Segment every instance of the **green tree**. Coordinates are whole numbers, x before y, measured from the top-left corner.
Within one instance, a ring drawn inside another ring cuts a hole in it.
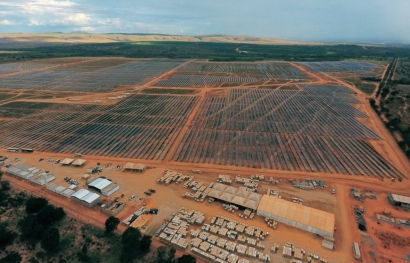
[[[77,252],[79,253],[77,255],[80,262],[89,262],[90,260],[89,256],[88,255],[88,250],[87,243],[85,243],[82,248],[81,252]]]
[[[13,252],[8,253],[7,256],[1,259],[0,258],[0,263],[20,263],[22,261],[22,257],[21,256],[18,252],[13,251]]]
[[[65,214],[64,210],[60,207],[57,208],[52,205],[47,205],[40,209],[40,210],[37,214],[37,221],[41,224],[45,226],[47,226],[54,222],[59,220],[65,216]]]
[[[171,247],[159,246],[161,247],[158,247],[155,253],[155,262],[158,263],[173,263],[175,258],[175,252],[176,252],[175,248]]]
[[[122,245],[123,249],[123,253],[121,257],[122,260],[126,262],[132,261],[134,259],[138,256],[140,247],[140,241],[142,236],[140,231],[138,228],[128,227],[124,232],[122,235],[121,240]]]
[[[1,186],[2,190],[7,191],[11,189],[10,184],[10,182],[8,181],[1,181]]]
[[[57,251],[59,246],[60,238],[59,232],[57,228],[53,227],[48,229],[44,232],[44,235],[41,241],[41,247],[47,251]]]
[[[177,260],[178,263],[196,263],[196,258],[188,254],[185,254],[183,255],[179,258]]]
[[[31,197],[26,201],[26,212],[29,213],[35,213],[48,204],[48,203],[47,199],[43,198]]]
[[[113,216],[110,216],[105,222],[105,232],[107,233],[111,233],[115,230],[116,230],[120,222],[121,221],[117,218]]]
[[[151,244],[152,243],[151,236],[144,235],[141,239],[140,244],[140,250],[145,253],[149,252]]]
[[[15,236],[15,233],[9,230],[6,223],[0,223],[0,248],[3,248],[12,243],[13,240]]]
[[[34,240],[38,239],[42,237],[45,230],[44,226],[38,223],[36,217],[33,215],[29,214],[21,220],[20,220],[18,224],[20,228],[22,235],[23,239],[30,239]]]

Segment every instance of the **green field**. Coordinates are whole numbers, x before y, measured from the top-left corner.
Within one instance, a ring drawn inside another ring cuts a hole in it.
[[[373,60],[379,61],[389,59],[393,57],[406,57],[410,52],[410,47],[404,46],[368,46],[364,50],[362,46],[352,44],[326,45],[284,45],[262,44],[247,44],[246,49],[250,53],[239,53],[236,49],[244,45],[240,43],[189,42],[173,42],[169,41],[155,42],[126,42],[106,43],[84,44],[64,44],[33,47],[23,47],[19,46],[18,51],[25,51],[21,53],[6,53],[0,54],[0,62],[4,61],[15,61],[42,58],[73,57],[93,57],[110,56],[136,58],[185,58],[208,59],[215,61],[244,61],[267,60],[304,61],[336,61],[348,59]],[[16,51],[17,47],[15,49],[11,48],[3,49],[6,51]]]

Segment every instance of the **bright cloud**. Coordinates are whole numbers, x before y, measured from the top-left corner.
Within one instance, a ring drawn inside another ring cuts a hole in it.
[[[10,21],[5,19],[5,20],[0,21],[0,25],[10,25],[14,24]]]

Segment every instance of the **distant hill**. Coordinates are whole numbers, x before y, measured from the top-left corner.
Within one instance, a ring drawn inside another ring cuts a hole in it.
[[[61,43],[73,44],[96,43],[130,42],[147,41],[172,41],[195,42],[216,42],[233,43],[256,44],[286,44],[290,45],[305,44],[309,44],[306,42],[291,41],[280,39],[245,36],[213,35],[191,36],[175,35],[153,34],[93,34],[85,32],[80,32],[64,33],[56,32],[54,33],[31,34],[27,33],[4,33],[0,34],[0,47],[6,47],[13,43],[19,46],[26,46],[30,47]],[[314,43],[308,42],[311,44],[321,44],[319,43]]]

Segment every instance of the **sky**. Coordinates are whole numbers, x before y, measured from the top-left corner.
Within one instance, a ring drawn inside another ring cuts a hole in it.
[[[85,31],[91,33],[156,33],[178,35],[208,35],[215,34],[256,36],[305,41],[336,41],[386,43],[410,43],[410,0],[203,0],[92,0],[0,0],[0,33],[20,32],[29,33],[62,32]]]

